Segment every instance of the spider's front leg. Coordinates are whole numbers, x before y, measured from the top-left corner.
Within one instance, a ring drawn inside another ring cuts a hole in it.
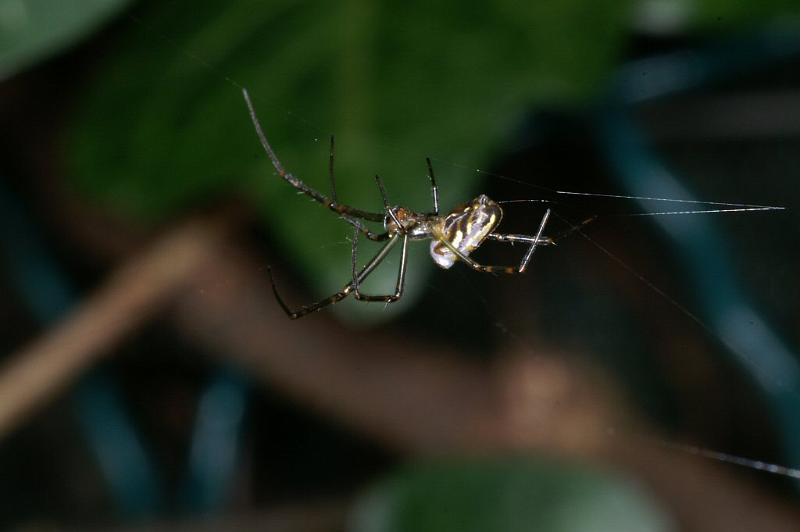
[[[340,217],[355,228],[357,232],[360,232],[370,240],[379,242],[387,240],[389,237],[389,232],[377,233],[372,231],[357,219],[347,215],[343,214]]]
[[[341,218],[354,227],[372,241],[385,241],[389,236],[388,232],[380,233],[376,233],[372,231],[362,223],[361,223],[357,217],[350,215],[343,211],[339,213]],[[331,195],[332,203],[338,205],[336,182],[334,169],[335,163],[335,139],[332,134],[330,137],[329,158],[329,176],[331,187]]]

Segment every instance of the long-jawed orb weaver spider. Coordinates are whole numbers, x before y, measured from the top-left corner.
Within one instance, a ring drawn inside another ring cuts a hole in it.
[[[243,88],[243,95],[259,140],[279,176],[296,189],[337,214],[354,227],[351,255],[352,279],[339,291],[331,296],[293,311],[286,304],[279,294],[269,266],[268,271],[276,300],[291,319],[299,318],[342,300],[351,294],[359,301],[375,301],[391,303],[400,299],[403,293],[407,260],[407,245],[409,240],[431,240],[430,253],[435,263],[446,270],[459,260],[479,272],[515,274],[525,272],[538,246],[555,244],[554,240],[543,235],[550,213],[550,208],[544,213],[535,236],[495,233],[504,213],[499,204],[482,194],[468,203],[460,206],[443,216],[439,214],[439,195],[430,159],[426,158],[433,202],[433,211],[426,213],[416,212],[404,207],[390,205],[381,178],[375,176],[384,204],[384,212],[376,213],[360,210],[337,201],[333,168],[334,162],[334,140],[331,136],[329,169],[332,190],[330,198],[310,187],[284,169],[264,134],[247,90]],[[468,256],[487,239],[510,243],[521,242],[530,244],[518,266],[489,266],[480,264]],[[360,285],[383,261],[398,242],[402,242],[400,264],[394,293],[386,295],[368,295],[360,291]],[[386,241],[382,248],[359,270],[357,266],[357,245],[359,233],[374,241]],[[374,233],[359,221],[383,222],[384,233]]]

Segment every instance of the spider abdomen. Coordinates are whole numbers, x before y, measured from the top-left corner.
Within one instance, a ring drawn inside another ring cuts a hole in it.
[[[466,256],[481,245],[500,223],[503,214],[500,206],[485,195],[480,195],[468,204],[455,209],[443,219],[439,227],[433,231],[434,239],[431,244],[430,251],[431,256],[436,264],[445,269],[450,268],[459,259],[454,249]]]

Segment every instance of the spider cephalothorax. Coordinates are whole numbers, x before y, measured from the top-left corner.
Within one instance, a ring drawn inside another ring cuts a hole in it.
[[[376,175],[376,181],[383,199],[384,209],[381,213],[365,211],[337,202],[333,168],[333,139],[332,137],[329,168],[332,187],[331,197],[327,197],[304,183],[283,168],[263,132],[247,92],[242,91],[258,137],[279,176],[296,189],[334,212],[355,228],[352,246],[352,279],[338,292],[327,298],[293,311],[282,300],[272,279],[272,287],[277,300],[289,317],[295,319],[342,300],[352,293],[357,300],[368,301],[395,302],[402,296],[407,262],[407,245],[409,240],[432,239],[430,253],[435,263],[443,268],[449,268],[459,260],[477,271],[492,273],[521,273],[525,271],[537,246],[554,244],[554,240],[542,235],[550,214],[549,208],[542,217],[536,236],[496,233],[496,229],[502,219],[502,208],[484,194],[444,216],[439,216],[439,197],[430,158],[427,162],[433,202],[433,213],[419,213],[400,206],[390,206],[381,179]],[[481,265],[469,256],[487,239],[510,243],[521,242],[529,246],[518,267],[507,267]],[[394,294],[368,295],[360,292],[360,285],[381,263],[398,242],[402,242],[399,270]],[[357,268],[357,246],[360,233],[374,241],[385,241],[383,247],[361,268]],[[383,222],[385,233],[374,233],[360,221]]]
[[[402,207],[397,206],[388,208],[384,223],[384,228],[389,235],[397,233],[406,235],[413,240],[430,238],[432,221],[436,217],[426,214],[418,213]]]

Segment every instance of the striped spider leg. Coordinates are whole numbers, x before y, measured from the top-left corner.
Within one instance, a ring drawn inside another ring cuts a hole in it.
[[[404,288],[408,245],[409,240],[431,240],[430,253],[433,260],[441,268],[448,269],[459,260],[479,272],[515,274],[525,272],[538,246],[555,244],[555,240],[543,235],[550,213],[550,208],[544,213],[535,236],[499,233],[495,231],[502,219],[503,212],[499,204],[482,194],[468,203],[456,208],[446,215],[440,215],[438,189],[430,159],[426,159],[434,211],[425,213],[416,212],[401,206],[391,205],[380,177],[375,177],[383,202],[383,212],[377,214],[337,202],[334,173],[334,141],[331,137],[329,168],[332,192],[328,198],[285,170],[265,136],[247,91],[243,88],[243,95],[259,140],[279,176],[296,189],[337,214],[354,227],[351,252],[352,278],[341,290],[326,298],[295,310],[290,309],[280,296],[269,266],[268,271],[273,292],[280,306],[291,319],[296,319],[338,302],[352,294],[356,300],[391,303],[401,299]],[[484,266],[468,256],[488,239],[511,243],[522,242],[530,245],[518,266]],[[359,287],[383,261],[398,242],[401,242],[401,257],[395,289],[392,294],[380,295],[363,294]],[[381,248],[360,270],[357,266],[358,238],[362,234],[371,240],[385,242]],[[384,233],[373,233],[362,222],[383,222]]]

